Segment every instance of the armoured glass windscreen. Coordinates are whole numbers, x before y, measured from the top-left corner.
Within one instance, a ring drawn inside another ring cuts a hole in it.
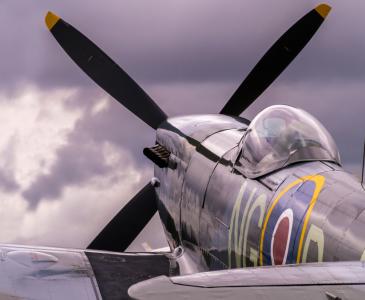
[[[303,110],[283,105],[275,105],[267,108],[258,114],[251,123],[247,130],[242,142],[242,152],[236,165],[247,177],[252,178],[261,176],[293,163],[303,161],[313,161],[318,160],[331,161],[340,165],[340,159],[336,144],[329,133],[318,120]]]

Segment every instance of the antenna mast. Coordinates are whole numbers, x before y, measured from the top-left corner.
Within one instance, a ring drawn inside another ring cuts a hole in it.
[[[365,141],[364,139],[363,153],[362,166],[361,181],[361,185],[364,190],[365,190],[364,185],[364,176],[365,160]]]

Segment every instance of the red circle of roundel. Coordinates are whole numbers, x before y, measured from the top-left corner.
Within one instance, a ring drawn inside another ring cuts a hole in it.
[[[273,265],[280,265],[286,263],[288,254],[291,237],[293,222],[293,211],[289,208],[284,211],[279,217],[275,226],[272,234],[271,245],[271,261]]]
[[[289,229],[290,223],[289,219],[286,215],[280,222],[277,227],[277,229],[275,233],[274,232],[273,245],[273,256],[274,264],[276,265],[280,265],[284,263],[285,256],[289,237]]]

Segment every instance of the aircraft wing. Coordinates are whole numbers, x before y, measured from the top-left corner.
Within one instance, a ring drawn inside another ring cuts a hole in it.
[[[86,250],[80,250],[4,245],[0,245],[0,300],[27,299],[50,299],[54,300],[61,299],[79,300],[106,299],[129,299],[127,291],[132,284],[160,275],[169,275],[170,267],[168,255],[149,253],[121,253]]]
[[[172,299],[176,300],[183,299],[227,299],[260,300],[264,299],[283,300],[291,299],[300,300],[304,299],[319,300],[364,299],[365,291],[365,266],[363,262],[335,262],[333,263],[322,263],[299,265],[259,267],[209,272],[183,276],[173,277],[160,276],[134,285],[128,291],[130,296],[134,299]]]
[[[169,253],[120,253],[101,251],[49,248],[8,245],[0,245],[0,299],[4,300],[17,299],[88,299],[129,299],[128,294],[134,299],[251,299],[293,299],[297,300],[306,299],[316,300],[321,299],[333,300],[350,299],[363,299],[365,294],[365,264],[361,262],[341,262],[269,267],[250,268],[198,273],[191,275],[169,277],[171,269]]]

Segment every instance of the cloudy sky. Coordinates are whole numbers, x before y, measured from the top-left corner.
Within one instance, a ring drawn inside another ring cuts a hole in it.
[[[0,242],[35,244],[68,247],[85,247],[104,225],[152,176],[152,164],[143,157],[142,148],[154,143],[154,131],[99,89],[66,55],[44,26],[44,16],[48,10],[52,10],[96,42],[140,84],[169,116],[188,114],[218,112],[251,69],[276,39],[304,14],[317,5],[318,1],[296,0],[110,0],[102,1],[0,0],[0,121]],[[263,108],[273,104],[287,104],[305,109],[320,119],[333,135],[340,150],[344,168],[359,175],[365,129],[365,34],[364,0],[327,1],[334,7],[327,20],[310,43],[285,72],[243,115],[250,119]],[[141,242],[146,241],[154,248],[162,245],[164,240],[156,217],[133,245],[132,250],[139,250]]]

